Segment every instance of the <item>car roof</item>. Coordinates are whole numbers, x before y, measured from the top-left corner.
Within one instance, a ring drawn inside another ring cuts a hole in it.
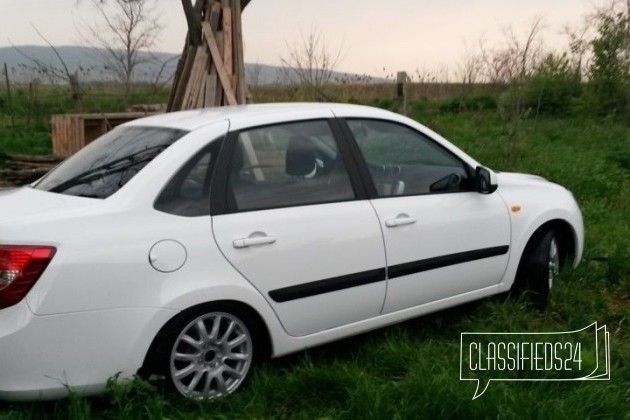
[[[273,103],[269,104],[258,104],[218,107],[187,111],[182,111],[156,115],[132,121],[125,126],[155,126],[168,127],[192,131],[215,122],[228,119],[243,118],[254,118],[269,115],[280,116],[285,115],[289,116],[298,112],[302,113],[311,111],[320,114],[324,111],[331,111],[337,114],[344,114],[363,115],[367,117],[379,117],[390,118],[396,114],[376,108],[358,105],[330,103]]]

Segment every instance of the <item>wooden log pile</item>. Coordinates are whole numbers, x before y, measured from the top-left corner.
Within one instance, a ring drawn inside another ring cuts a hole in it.
[[[193,5],[190,0],[182,0],[188,24],[188,36],[175,76],[167,111],[175,111],[227,105],[243,104],[247,102],[248,94],[246,86],[243,53],[243,39],[241,13],[250,0],[199,0]]]
[[[5,189],[28,184],[35,181],[44,175],[59,163],[61,159],[57,157],[50,156],[12,155],[10,154],[3,156],[3,163],[0,170],[0,189]]]

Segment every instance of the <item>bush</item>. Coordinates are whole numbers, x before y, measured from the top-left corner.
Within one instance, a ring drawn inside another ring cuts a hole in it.
[[[372,102],[372,106],[391,111],[396,111],[396,104],[395,100],[391,99],[376,99]]]
[[[570,114],[576,100],[582,93],[582,84],[580,78],[579,70],[573,66],[565,53],[561,55],[550,54],[543,60],[534,73],[525,83],[525,90],[523,106],[531,109],[537,114],[561,116]]]
[[[483,95],[465,96],[459,96],[451,99],[441,105],[440,106],[440,112],[445,113],[457,113],[465,111],[473,111],[496,110],[498,106],[497,96],[487,94],[481,94]]]

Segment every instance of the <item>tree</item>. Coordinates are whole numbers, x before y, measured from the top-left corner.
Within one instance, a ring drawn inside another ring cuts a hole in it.
[[[70,87],[75,112],[81,112],[83,109],[82,97],[83,93],[80,83],[79,72],[79,68],[74,69],[74,71],[70,70],[64,59],[56,47],[34,26],[33,28],[39,37],[51,48],[61,67],[60,68],[50,63],[46,63],[29,55],[13,44],[13,48],[20,54],[30,61],[36,69],[47,76],[50,82],[54,84],[56,81],[60,80],[68,84]]]
[[[597,34],[591,42],[592,52],[592,60],[589,71],[592,98],[597,112],[601,114],[612,114],[619,113],[630,107],[630,13],[630,1],[626,10],[621,3],[616,0],[609,9],[599,10],[596,16]]]
[[[292,44],[286,43],[287,50],[286,55],[281,57],[281,62],[285,68],[285,75],[290,82],[300,85],[304,85],[314,87],[319,87],[332,81],[332,77],[339,63],[341,62],[343,53],[343,42],[337,50],[330,49],[325,39],[317,29],[313,28],[306,36],[302,33],[299,41]]]
[[[579,61],[572,60],[571,56],[566,52],[561,54],[557,53],[549,53],[544,57],[528,80],[525,92],[524,105],[527,108],[535,109],[537,115],[541,114],[554,115],[566,115],[571,112],[575,102],[582,93],[582,83],[580,73]]]
[[[151,56],[140,54],[145,51],[149,51],[155,44],[162,28],[159,20],[155,15],[155,0],[88,0],[99,17],[99,21],[95,26],[84,22],[80,27],[79,32],[87,44],[95,48],[95,54],[99,55],[107,67],[124,87],[124,93],[125,103],[128,104],[133,86],[135,71],[140,64],[151,61]]]
[[[518,84],[528,77],[536,66],[541,56],[542,46],[539,39],[543,28],[543,21],[541,17],[535,17],[531,22],[524,37],[519,36],[511,26],[503,30],[503,44],[500,48],[494,49],[487,48],[482,38],[479,42],[479,47],[481,59],[484,64],[486,79],[492,83]]]

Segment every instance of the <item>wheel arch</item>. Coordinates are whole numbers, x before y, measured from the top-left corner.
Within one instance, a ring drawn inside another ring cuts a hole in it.
[[[140,376],[147,377],[152,374],[159,373],[154,370],[158,364],[161,353],[164,349],[162,347],[164,342],[163,338],[166,337],[172,327],[183,319],[208,310],[222,310],[229,311],[230,308],[235,308],[240,312],[245,315],[249,322],[255,324],[247,326],[256,329],[253,333],[262,350],[255,353],[255,358],[258,360],[269,358],[273,353],[273,343],[269,327],[262,316],[251,306],[243,302],[235,300],[219,300],[215,301],[209,301],[192,306],[178,313],[169,319],[160,329],[153,339],[144,357],[142,365],[137,372]]]
[[[531,234],[525,247],[519,258],[519,267],[527,253],[546,232],[553,231],[557,233],[560,244],[560,248],[562,256],[563,265],[568,264],[573,264],[574,261],[578,252],[577,245],[578,238],[577,233],[571,224],[567,220],[561,219],[552,219],[542,224]]]
[[[526,258],[546,234],[551,231],[556,232],[559,243],[561,255],[562,267],[568,264],[572,265],[579,251],[577,247],[579,238],[571,223],[564,219],[557,218],[546,221],[539,226],[530,234],[526,244],[518,257],[518,262],[512,283],[509,290],[514,291],[522,286],[522,280],[526,266]]]

